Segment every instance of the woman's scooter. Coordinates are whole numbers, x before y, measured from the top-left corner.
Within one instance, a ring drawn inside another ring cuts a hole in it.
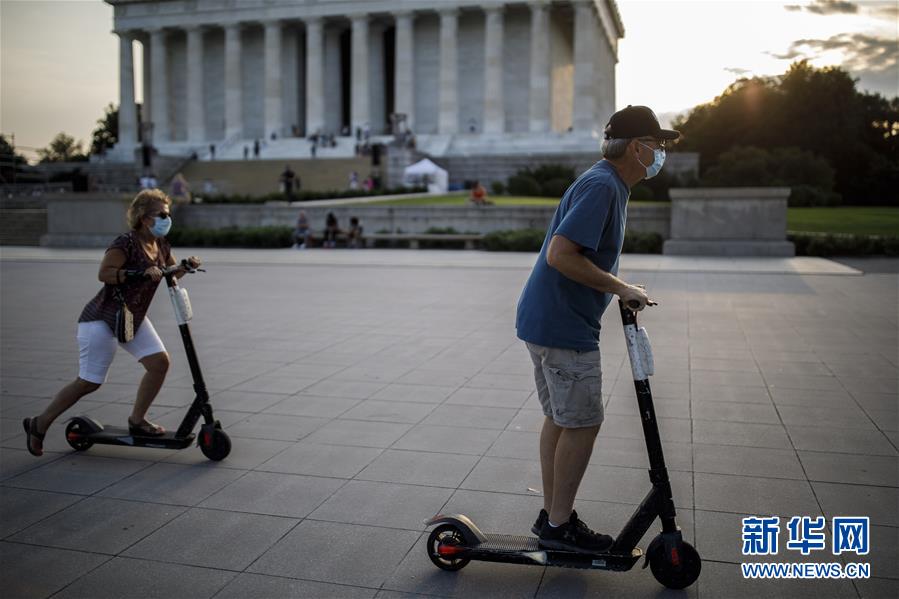
[[[654,372],[650,344],[644,328],[638,328],[636,314],[619,300],[619,304],[650,464],[649,475],[652,487],[639,506],[626,523],[609,551],[599,553],[585,553],[541,548],[536,537],[482,533],[470,518],[463,515],[438,515],[426,522],[428,526],[437,525],[429,537],[427,546],[428,556],[439,568],[450,571],[459,570],[473,560],[546,566],[623,571],[630,570],[641,557],[645,558],[643,568],[649,565],[655,578],[668,588],[682,589],[693,583],[700,574],[701,560],[697,551],[684,540],[675,520],[676,513],[659,434],[648,378]],[[649,545],[645,554],[636,546],[657,517],[661,520],[662,530]]]
[[[80,451],[88,450],[95,443],[171,449],[182,449],[191,445],[195,439],[203,454],[211,460],[219,461],[227,457],[231,449],[230,437],[222,430],[220,422],[214,419],[208,393],[202,375],[188,325],[192,317],[192,311],[186,289],[179,287],[175,274],[179,266],[170,266],[163,271],[186,353],[194,384],[196,396],[176,432],[166,431],[163,435],[155,436],[133,435],[126,427],[106,426],[87,416],[79,416],[70,420],[65,430],[66,440],[73,449]],[[205,419],[198,436],[192,432],[201,416]],[[181,267],[192,273],[203,269],[193,269],[186,260],[182,260]]]

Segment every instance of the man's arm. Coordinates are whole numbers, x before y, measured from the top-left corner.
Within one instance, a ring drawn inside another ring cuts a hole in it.
[[[628,284],[612,274],[602,270],[582,254],[582,247],[561,235],[554,235],[550,241],[546,260],[548,265],[562,273],[566,277],[576,282],[601,292],[617,295],[627,303],[635,299],[639,304],[638,310],[642,310],[650,300],[642,288]]]

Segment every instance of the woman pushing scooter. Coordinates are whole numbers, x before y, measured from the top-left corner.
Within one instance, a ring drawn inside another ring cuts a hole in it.
[[[78,377],[59,391],[42,414],[23,420],[28,451],[35,456],[43,455],[43,440],[50,425],[64,412],[84,396],[97,390],[106,380],[108,370],[114,358],[117,342],[147,369],[138,387],[135,404],[128,420],[128,429],[132,434],[144,436],[160,436],[166,432],[162,427],[146,420],[146,413],[161,388],[170,364],[168,353],[146,314],[163,274],[163,269],[178,264],[165,237],[172,225],[171,200],[164,192],[154,189],[141,191],[133,200],[127,212],[127,221],[131,230],[115,239],[107,249],[101,262],[98,277],[105,285],[84,308],[79,318],[77,334],[80,355]],[[175,277],[182,277],[189,268],[198,268],[200,259],[192,256],[176,269]]]

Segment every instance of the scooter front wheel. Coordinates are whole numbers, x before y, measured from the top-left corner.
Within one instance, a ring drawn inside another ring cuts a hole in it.
[[[429,536],[427,547],[429,557],[436,566],[447,571],[457,571],[466,566],[471,561],[467,558],[455,557],[464,552],[464,536],[459,528],[451,524],[444,524],[434,529]]]
[[[198,444],[203,454],[209,459],[215,461],[220,461],[226,458],[229,454],[231,450],[231,444],[229,436],[222,430],[218,428],[206,429],[205,426],[199,435]]]
[[[85,451],[90,448],[93,444],[89,437],[91,430],[84,421],[79,418],[75,418],[70,421],[66,427],[65,432],[66,439],[71,448],[77,451]]]
[[[672,549],[672,555],[665,555],[664,542],[652,542],[648,556],[650,568],[656,580],[667,588],[679,590],[690,586],[699,576],[701,569],[701,559],[695,548],[687,542],[680,542],[676,549]]]

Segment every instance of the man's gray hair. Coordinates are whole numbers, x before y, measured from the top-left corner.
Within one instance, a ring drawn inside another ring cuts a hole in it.
[[[627,147],[632,140],[631,138],[616,138],[614,139],[607,139],[602,142],[601,149],[603,157],[607,159],[617,159],[623,157]]]

